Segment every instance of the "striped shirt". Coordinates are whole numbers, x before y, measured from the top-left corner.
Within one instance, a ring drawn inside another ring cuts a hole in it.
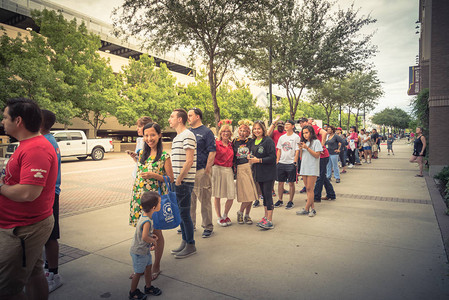
[[[171,158],[174,175],[175,181],[180,174],[180,173],[186,161],[186,149],[194,149],[194,158],[192,166],[183,180],[183,181],[188,182],[194,183],[195,179],[196,169],[196,156],[197,158],[196,149],[196,137],[191,131],[186,129],[175,137],[172,143]]]

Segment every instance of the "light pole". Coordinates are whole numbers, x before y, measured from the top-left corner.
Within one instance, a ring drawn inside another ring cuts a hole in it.
[[[270,126],[272,123],[272,66],[271,68],[272,60],[272,48],[270,44],[269,51],[269,122]]]

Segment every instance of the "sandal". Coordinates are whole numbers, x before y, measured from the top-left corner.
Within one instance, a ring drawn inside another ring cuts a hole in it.
[[[416,175],[414,176],[416,177],[423,177],[423,175],[418,174]]]
[[[160,271],[152,273],[151,278],[152,281],[156,280],[161,272],[162,271]]]
[[[140,289],[137,289],[133,292],[129,292],[129,298],[130,300],[134,299],[141,300],[146,299],[146,295],[139,290]]]
[[[145,294],[149,294],[154,296],[158,296],[162,294],[162,291],[158,288],[153,286],[153,285],[148,288],[145,286],[144,288]]]

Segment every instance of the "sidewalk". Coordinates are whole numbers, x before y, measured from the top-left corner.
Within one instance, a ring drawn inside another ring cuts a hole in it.
[[[337,195],[337,201],[316,203],[317,217],[311,218],[294,214],[304,205],[305,195],[298,192],[303,182],[297,185],[294,210],[275,209],[273,220],[276,228],[270,231],[263,231],[254,226],[236,224],[237,202],[231,209],[232,226],[223,228],[216,225],[211,239],[201,239],[201,228],[195,233],[198,254],[183,260],[175,260],[169,250],[178,247],[181,238],[175,230],[165,231],[165,251],[161,264],[162,273],[153,284],[164,292],[158,299],[391,299],[449,299],[449,267],[425,178],[416,178],[417,166],[408,162],[412,146],[397,141],[394,146],[396,156],[387,156],[386,147],[382,147],[381,158],[370,164],[359,166],[341,175],[341,184],[333,182]],[[50,295],[50,300],[84,299],[127,299],[130,283],[128,277],[132,272],[129,248],[134,229],[128,226],[128,203],[61,218],[61,242],[65,252],[60,270],[65,284]],[[263,207],[251,210],[252,220],[259,220],[263,215]],[[196,220],[201,220],[200,212]]]

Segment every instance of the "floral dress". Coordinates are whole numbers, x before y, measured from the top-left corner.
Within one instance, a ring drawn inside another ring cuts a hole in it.
[[[167,191],[166,183],[162,183],[155,179],[145,179],[141,177],[142,172],[153,172],[162,175],[166,175],[165,162],[171,156],[164,151],[163,151],[160,159],[156,162],[154,161],[155,157],[149,157],[144,164],[140,164],[140,156],[139,158],[137,168],[137,173],[132,193],[132,199],[130,203],[130,213],[129,224],[135,227],[140,216],[141,216],[141,212],[140,199],[142,194],[146,191],[154,191],[158,192],[161,186],[161,193],[166,195]]]

